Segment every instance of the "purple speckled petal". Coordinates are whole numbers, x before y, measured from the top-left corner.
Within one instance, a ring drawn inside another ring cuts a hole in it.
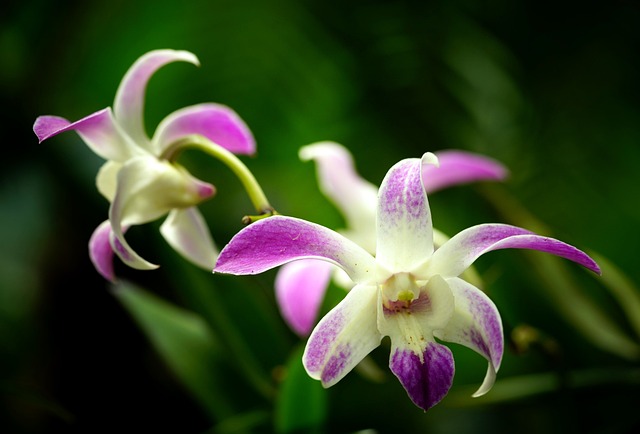
[[[107,160],[123,161],[132,156],[140,154],[142,151],[132,144],[116,123],[110,108],[105,108],[73,123],[63,118],[55,116],[41,116],[36,119],[33,129],[40,142],[63,132],[75,130],[89,147],[98,155]]]
[[[378,263],[391,272],[410,272],[429,258],[433,251],[433,237],[431,216],[426,194],[421,181],[421,159],[404,159],[396,164],[389,170],[380,187],[377,216],[377,251],[376,256]]]
[[[433,332],[435,336],[442,340],[463,345],[475,351],[487,359],[489,366],[483,383],[473,396],[481,396],[490,390],[495,380],[496,373],[500,366],[504,349],[504,341],[502,324],[500,315],[495,305],[486,294],[466,281],[456,277],[448,279],[448,283],[453,293],[455,300],[455,310],[452,318],[445,329]]]
[[[392,340],[392,349],[390,359],[390,369],[400,381],[414,404],[426,411],[442,400],[448,392],[452,384],[455,370],[452,352],[446,346],[430,341],[422,354],[417,354],[411,350],[400,347],[395,347]]]
[[[275,281],[275,295],[282,316],[292,330],[302,337],[308,336],[316,322],[319,310],[331,277],[331,273],[334,267],[326,261],[307,259],[291,262],[283,265],[278,271]]]
[[[599,274],[600,270],[595,261],[582,251],[568,244],[552,238],[537,235],[527,230],[513,226],[501,224],[485,224],[472,227],[462,231],[453,237],[435,252],[428,266],[428,274],[439,274],[445,277],[452,277],[457,276],[470,266],[479,256],[493,250],[509,248],[538,250],[571,260]]]
[[[158,69],[167,64],[176,61],[185,61],[199,66],[198,58],[190,52],[164,49],[149,52],[139,58],[129,69],[119,85],[114,102],[114,109],[115,117],[126,133],[139,145],[151,151],[148,137],[145,131],[143,119],[144,98],[147,85],[150,78]]]
[[[159,125],[152,141],[155,155],[161,155],[164,150],[175,141],[190,135],[201,135],[227,150],[236,154],[253,154],[256,149],[255,139],[245,122],[239,117],[237,113],[228,107],[218,104],[208,103],[188,107],[175,111],[164,119]]]
[[[257,274],[294,260],[309,258],[323,259],[336,264],[345,270],[355,283],[366,282],[372,279],[376,265],[373,257],[358,245],[337,233],[322,226],[296,218],[277,215],[263,219],[249,225],[236,234],[220,254],[214,272],[240,275]]]
[[[321,190],[337,207],[345,217],[347,230],[343,231],[346,236],[363,247],[371,253],[375,253],[375,241],[377,198],[378,191],[377,187],[360,177],[356,171],[352,156],[346,148],[334,142],[319,142],[301,148],[299,153],[301,160],[315,160],[317,167],[317,176]]]
[[[182,209],[172,209],[160,228],[160,232],[167,242],[179,253],[185,258],[196,265],[204,269],[209,270],[213,269],[218,252],[202,214],[194,207]]]
[[[97,271],[106,279],[110,281],[115,281],[115,277],[113,261],[114,253],[109,241],[111,230],[110,222],[106,220],[97,227],[90,238],[89,245],[89,256]]]
[[[454,150],[446,150],[433,153],[438,157],[439,166],[429,165],[424,166],[422,174],[425,190],[429,193],[451,186],[463,184],[477,181],[490,180],[504,180],[508,175],[508,171],[505,166],[493,159],[478,154]]]
[[[377,287],[369,285],[357,285],[347,294],[345,298],[320,321],[309,338],[303,356],[303,364],[308,373],[312,378],[321,380],[323,387],[330,387],[341,379],[375,348],[379,345],[382,337],[376,326],[377,304],[378,300]]]

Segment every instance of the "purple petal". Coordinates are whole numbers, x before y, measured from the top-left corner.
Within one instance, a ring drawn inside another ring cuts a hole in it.
[[[390,369],[400,381],[414,404],[426,411],[444,398],[452,385],[455,368],[452,353],[447,347],[431,341],[422,354],[417,354],[408,349],[393,347],[390,359]]]
[[[190,52],[164,49],[148,52],[137,60],[128,70],[120,84],[115,97],[114,108],[115,117],[126,133],[140,146],[147,147],[149,142],[144,126],[143,120],[144,96],[148,81],[155,72],[164,65],[176,61],[185,61],[199,66],[198,58]]]
[[[220,253],[214,272],[234,274],[238,275],[257,274],[297,259],[314,258],[325,259],[343,268],[356,283],[371,280],[376,265],[373,257],[361,247],[335,232],[322,226],[299,219],[282,216],[272,216],[253,223],[241,230]]]
[[[504,349],[504,341],[502,324],[500,315],[495,305],[486,294],[469,283],[459,278],[452,278],[447,281],[455,298],[455,313],[446,328],[434,332],[435,336],[442,340],[463,345],[482,355],[489,363],[485,380],[474,396],[480,396],[489,391],[495,380],[495,375],[500,366]]]
[[[55,116],[41,116],[36,119],[33,129],[38,138],[40,143],[45,140],[58,134],[68,131],[75,130],[89,147],[98,155],[107,160],[123,161],[140,152],[120,130],[114,119],[110,108],[105,108],[73,123],[63,118]]]
[[[457,234],[436,251],[430,261],[428,268],[430,274],[439,274],[446,277],[452,277],[457,276],[470,266],[478,257],[487,252],[494,250],[509,248],[538,250],[571,260],[599,274],[600,269],[593,259],[580,250],[570,245],[555,239],[537,235],[527,230],[518,227],[502,224],[484,224],[469,228]]]
[[[377,330],[376,323],[378,296],[376,286],[364,285],[356,285],[343,300],[322,319],[313,331],[307,343],[303,357],[303,364],[308,373],[312,378],[321,380],[324,387],[330,387],[341,379],[375,348],[379,346],[382,336]]]
[[[389,170],[380,187],[377,217],[377,261],[391,272],[401,272],[410,271],[430,257],[433,251],[433,236],[430,209],[421,179],[421,161],[417,159],[406,159],[396,164]]]
[[[207,270],[211,270],[215,262],[218,252],[202,214],[194,207],[182,209],[172,209],[160,228],[160,232],[167,242],[179,253],[185,258],[196,265]]]
[[[111,231],[111,226],[109,220],[106,220],[97,227],[90,238],[89,245],[89,256],[97,271],[106,279],[110,281],[115,281],[115,277],[113,261],[114,253],[109,240]]]
[[[508,175],[508,171],[505,166],[493,159],[477,154],[454,150],[438,151],[434,154],[438,157],[439,162],[439,166],[429,165],[424,166],[422,174],[425,190],[429,193],[451,186],[478,181],[489,180],[504,180]]]
[[[352,156],[346,148],[334,142],[319,142],[301,148],[299,154],[301,159],[306,160],[313,159],[317,165],[318,180],[321,190],[337,207],[344,215],[349,233],[348,237],[372,253],[375,252],[375,234],[377,198],[378,191],[377,187],[360,177],[356,171]]]
[[[275,281],[276,299],[282,315],[287,324],[301,337],[308,336],[316,322],[319,310],[331,276],[332,265],[325,261],[309,259],[296,261],[285,264],[279,269]]]
[[[195,134],[203,136],[220,146],[236,154],[254,154],[256,147],[255,140],[251,132],[243,120],[231,109],[223,105],[209,103],[187,107],[174,112],[160,123],[153,138],[153,144],[156,154],[160,155],[170,145],[183,137]]]

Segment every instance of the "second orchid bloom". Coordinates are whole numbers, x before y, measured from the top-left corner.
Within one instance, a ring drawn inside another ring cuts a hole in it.
[[[552,238],[540,236],[521,228],[502,224],[483,224],[466,229],[435,249],[431,214],[427,198],[428,170],[423,178],[426,167],[438,165],[438,157],[428,152],[420,159],[405,159],[393,166],[383,180],[374,203],[376,211],[376,238],[375,255],[339,233],[319,225],[293,217],[275,216],[254,223],[240,231],[220,253],[214,272],[241,275],[257,274],[293,261],[304,259],[320,259],[339,266],[355,284],[342,301],[322,318],[309,337],[302,361],[309,375],[328,387],[337,383],[388,336],[391,340],[390,368],[416,405],[426,411],[440,401],[449,391],[454,377],[454,363],[451,351],[435,339],[465,345],[488,360],[488,369],[483,383],[473,396],[481,396],[492,387],[502,359],[504,345],[501,318],[493,302],[479,289],[459,277],[480,256],[492,250],[511,248],[539,250],[569,259],[597,273],[600,268],[588,255],[572,246]]]

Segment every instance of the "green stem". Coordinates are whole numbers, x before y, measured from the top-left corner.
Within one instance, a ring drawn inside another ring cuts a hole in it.
[[[192,148],[200,150],[214,157],[231,169],[241,182],[258,214],[257,216],[244,216],[243,223],[248,224],[265,217],[271,216],[277,214],[276,210],[272,207],[262,189],[252,173],[236,155],[217,144],[199,135],[190,135],[174,142],[164,151],[160,158],[171,161],[175,161],[181,151],[188,148]]]

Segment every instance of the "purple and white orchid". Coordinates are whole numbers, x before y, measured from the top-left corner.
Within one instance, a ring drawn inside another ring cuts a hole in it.
[[[376,250],[376,208],[378,187],[362,178],[356,171],[352,156],[346,148],[336,142],[318,142],[301,148],[299,154],[302,161],[314,160],[317,165],[318,179],[321,191],[333,202],[345,218],[346,228],[338,232],[358,244],[373,255]],[[323,298],[331,278],[341,287],[349,291],[353,286],[353,282],[337,267],[324,261],[314,260],[305,260],[285,264],[279,269],[275,282],[276,299],[282,316],[295,333],[301,336],[308,336],[316,322]],[[428,194],[450,186],[485,180],[503,180],[508,176],[508,170],[498,161],[478,154],[456,150],[443,150],[435,153],[439,161],[439,166],[427,165],[423,167],[424,188]],[[447,239],[444,234],[434,231],[436,245],[440,245]]]
[[[428,152],[420,159],[405,159],[393,166],[386,175],[377,194],[376,256],[337,232],[310,222],[286,216],[272,216],[243,228],[220,253],[213,272],[240,275],[257,274],[292,261],[310,258],[322,259],[342,268],[355,284],[343,300],[320,321],[309,337],[303,357],[303,363],[309,375],[327,387],[334,385],[380,344],[383,336],[389,336],[391,343],[390,368],[415,404],[426,411],[440,401],[449,392],[454,375],[454,361],[450,349],[435,339],[465,345],[488,360],[488,369],[484,381],[474,396],[484,395],[492,387],[502,359],[504,344],[501,318],[493,302],[479,289],[459,277],[479,256],[493,250],[508,248],[533,249],[565,257],[599,274],[599,267],[588,255],[574,247],[555,239],[537,235],[521,228],[503,224],[482,224],[463,230],[435,250],[431,215],[423,175],[425,166],[437,165],[437,156]]]
[[[153,269],[158,267],[140,257],[128,244],[123,236],[126,228],[155,220],[169,214],[159,231],[172,247],[190,261],[206,269],[210,269],[218,253],[202,216],[195,206],[214,195],[216,189],[212,185],[195,178],[184,168],[174,161],[181,149],[189,145],[190,139],[205,141],[212,147],[221,147],[223,151],[238,154],[252,154],[255,150],[255,141],[248,127],[234,111],[220,104],[206,103],[183,108],[172,113],[161,121],[151,139],[146,134],[143,122],[144,97],[148,81],[159,68],[171,62],[184,61],[199,65],[197,57],[188,51],[154,50],[139,58],[126,73],[118,88],[113,106],[103,109],[75,122],[56,116],[41,116],[36,119],[33,129],[40,142],[66,131],[75,130],[86,144],[98,155],[107,160],[97,174],[97,189],[110,202],[109,219],[97,227],[89,242],[90,257],[99,273],[109,280],[114,280],[113,251],[129,266],[139,269]]]

